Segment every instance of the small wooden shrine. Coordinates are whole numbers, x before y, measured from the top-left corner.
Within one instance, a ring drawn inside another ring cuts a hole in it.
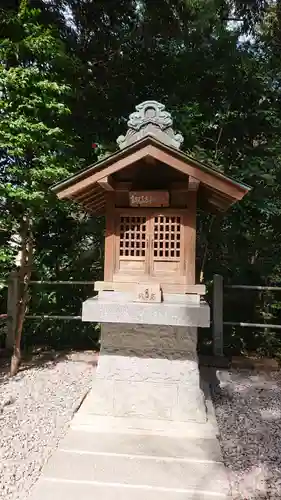
[[[136,111],[129,116],[127,135],[118,138],[119,151],[54,187],[59,198],[68,198],[77,202],[91,214],[106,215],[104,282],[94,283],[98,294],[85,300],[82,305],[82,321],[99,323],[101,327],[101,348],[92,394],[88,399],[89,417],[92,426],[99,432],[104,429],[119,428],[126,433],[131,428],[153,433],[156,429],[168,434],[172,430],[178,435],[187,436],[191,428],[198,435],[209,433],[212,426],[208,421],[207,408],[201,386],[197,354],[197,328],[210,326],[210,307],[201,297],[205,292],[205,286],[195,282],[196,208],[200,207],[215,212],[224,211],[248,192],[249,188],[231,179],[214,169],[180,152],[183,136],[173,131],[171,117],[163,105],[155,101],[147,101],[135,107]]]
[[[66,198],[76,201],[88,212],[94,215],[105,215],[106,219],[104,282],[97,283],[97,290],[130,291],[135,283],[158,283],[164,293],[200,293],[200,286],[196,287],[195,276],[196,212],[197,206],[215,212],[225,211],[248,192],[248,187],[231,179],[218,171],[181,152],[180,147],[183,141],[182,135],[173,131],[171,115],[165,110],[165,106],[155,101],[147,101],[135,107],[136,111],[129,116],[127,135],[118,138],[117,142],[120,150],[103,160],[58,184],[53,189],[60,199]]]

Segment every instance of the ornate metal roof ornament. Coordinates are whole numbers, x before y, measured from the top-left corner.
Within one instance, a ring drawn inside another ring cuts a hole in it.
[[[184,139],[181,133],[175,133],[172,127],[173,125],[173,120],[170,113],[165,110],[165,106],[157,101],[150,100],[142,103],[136,106],[136,111],[131,114],[127,123],[128,127],[127,133],[118,137],[117,142],[120,149],[122,149],[134,143],[147,136],[155,137],[156,139],[169,146],[179,149]]]

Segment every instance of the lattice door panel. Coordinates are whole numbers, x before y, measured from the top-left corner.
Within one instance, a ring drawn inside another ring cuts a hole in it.
[[[119,255],[121,259],[136,260],[140,259],[141,260],[145,259],[146,253],[147,225],[147,221],[146,217],[142,216],[120,216],[120,240]]]
[[[181,256],[181,234],[182,230],[181,217],[179,216],[173,216],[159,215],[154,218],[153,248],[154,253],[153,258],[156,262],[158,260],[171,262],[175,261],[179,261]]]

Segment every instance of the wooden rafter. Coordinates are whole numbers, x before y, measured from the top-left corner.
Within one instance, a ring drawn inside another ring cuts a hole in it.
[[[102,201],[104,201],[104,194],[100,193],[93,197],[90,197],[86,199],[81,202],[79,201],[81,200],[77,200],[78,203],[82,203],[84,205],[93,205],[98,203]]]
[[[94,187],[93,189],[89,189],[82,194],[84,195],[79,195],[74,197],[75,200],[79,202],[83,202],[89,199],[94,199],[94,198],[104,194],[102,190],[98,188]]]
[[[83,206],[84,206],[86,210],[95,210],[103,207],[104,206],[105,206],[105,199],[98,201],[100,202],[84,204]]]

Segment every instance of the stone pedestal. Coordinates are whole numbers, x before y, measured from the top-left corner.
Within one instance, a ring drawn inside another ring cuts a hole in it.
[[[208,304],[200,299],[199,295],[169,294],[165,294],[162,303],[152,303],[135,302],[133,294],[105,291],[107,292],[100,292],[98,296],[87,299],[83,304],[82,311],[82,321],[91,322],[122,324],[129,324],[160,325],[180,327],[209,327],[210,321],[210,309]]]
[[[206,411],[203,393],[200,388],[200,383],[196,348],[197,344],[197,327],[178,327],[162,325],[112,324],[106,323],[101,326],[101,351],[92,393],[91,414],[118,417],[131,417],[135,418],[184,422],[193,421],[200,423],[206,422]]]

